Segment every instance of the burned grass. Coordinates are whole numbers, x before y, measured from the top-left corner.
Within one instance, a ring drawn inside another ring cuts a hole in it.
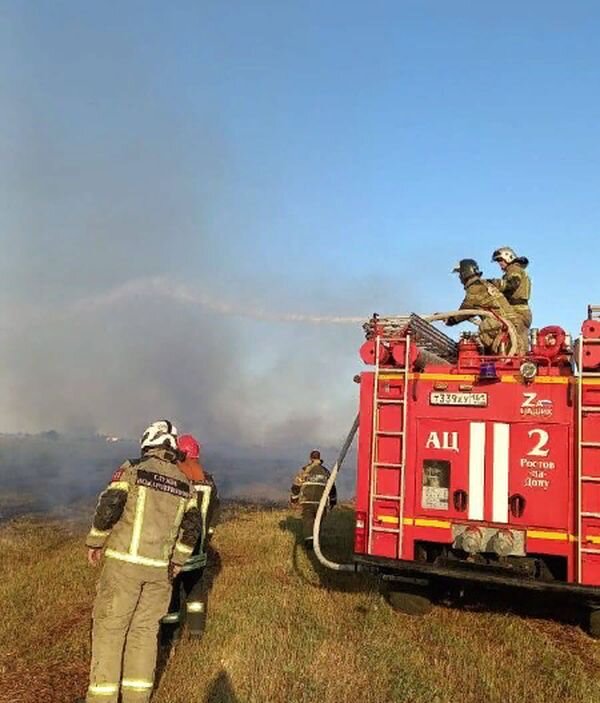
[[[379,593],[376,581],[368,577],[325,571],[300,546],[300,526],[296,515],[275,507],[244,506],[228,509],[214,542],[208,630],[200,643],[185,636],[171,657],[163,660],[160,683],[152,703],[331,703],[358,699],[366,703],[389,701],[401,703],[544,703],[561,700],[570,703],[599,702],[600,646],[572,625],[560,621],[513,615],[500,609],[437,607],[425,617],[414,618],[393,613]],[[0,625],[0,701],[4,703],[69,703],[85,691],[89,651],[89,623],[96,573],[86,567],[81,526],[35,520],[10,523],[0,530],[0,596],[4,613]],[[325,551],[336,558],[348,559],[351,551],[352,511],[337,508],[326,523]]]

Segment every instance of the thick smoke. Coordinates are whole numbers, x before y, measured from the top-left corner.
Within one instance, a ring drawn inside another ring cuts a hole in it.
[[[0,265],[0,368],[0,433],[56,431],[74,437],[90,437],[97,433],[133,439],[153,420],[165,416],[203,440],[208,464],[212,461],[233,494],[245,485],[286,488],[289,476],[313,446],[323,446],[329,464],[356,411],[357,388],[351,378],[360,367],[357,352],[362,336],[358,319],[376,310],[408,309],[407,293],[379,277],[329,275],[325,270],[298,271],[293,258],[271,256],[270,244],[254,235],[276,210],[276,196],[241,178],[235,148],[208,93],[191,102],[183,92],[172,94],[170,80],[155,83],[164,65],[154,45],[130,45],[137,32],[137,12],[130,28],[118,13],[112,36],[98,35],[94,16],[74,16],[69,31],[53,33],[41,13],[6,17],[11,39],[0,43],[0,58],[5,66],[19,66],[0,83],[0,99],[4,107],[0,125],[0,235],[4,243]],[[96,489],[99,481],[88,476],[109,472],[116,459],[112,449],[100,468],[94,455],[101,442],[74,449],[76,460],[68,459],[69,447],[49,442],[46,447],[56,480],[44,483],[44,494],[79,495],[78,486]],[[18,463],[12,460],[17,445],[2,437],[0,471],[6,485],[15,486],[14,473],[29,477],[33,493],[45,468],[34,445],[28,455],[23,446],[34,440],[20,438]],[[285,221],[278,212],[279,240],[287,237]],[[356,317],[352,324],[342,324],[338,317]],[[73,491],[63,490],[64,481],[74,483]]]

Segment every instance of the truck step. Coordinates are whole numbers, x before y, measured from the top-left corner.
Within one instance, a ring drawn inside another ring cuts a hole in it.
[[[385,528],[372,526],[371,529],[374,532],[386,533],[395,534],[400,534],[400,530],[396,528]]]

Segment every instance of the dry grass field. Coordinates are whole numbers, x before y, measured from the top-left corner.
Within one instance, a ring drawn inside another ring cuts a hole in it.
[[[298,516],[282,509],[240,506],[226,510],[215,537],[207,633],[199,643],[184,637],[171,657],[161,660],[159,686],[152,703],[344,703],[349,700],[364,703],[600,703],[600,646],[567,620],[567,613],[557,619],[524,616],[531,610],[522,604],[518,615],[507,612],[509,604],[467,608],[436,606],[428,616],[415,618],[394,613],[380,595],[374,578],[323,571],[298,545]],[[97,573],[85,566],[82,523],[33,519],[14,520],[0,528],[0,702],[5,703],[70,703],[85,691],[89,651],[89,621]],[[351,548],[352,510],[341,507],[328,517],[324,542],[327,553],[348,558]]]

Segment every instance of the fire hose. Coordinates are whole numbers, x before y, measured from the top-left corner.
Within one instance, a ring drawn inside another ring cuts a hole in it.
[[[509,336],[510,346],[506,353],[506,356],[515,356],[518,351],[518,337],[516,329],[514,325],[510,320],[490,311],[482,309],[466,309],[456,311],[430,314],[422,316],[424,320],[431,322],[445,320],[452,317],[461,317],[468,318],[476,316],[491,318],[497,320],[506,327]]]
[[[331,561],[324,556],[321,550],[320,543],[320,529],[322,520],[326,506],[329,500],[329,496],[339,471],[356,434],[359,423],[359,415],[357,415],[351,428],[344,442],[326,485],[319,503],[313,527],[313,544],[314,552],[321,564],[330,569],[337,571],[350,571],[354,572],[359,570],[358,565],[351,563],[342,564]]]

